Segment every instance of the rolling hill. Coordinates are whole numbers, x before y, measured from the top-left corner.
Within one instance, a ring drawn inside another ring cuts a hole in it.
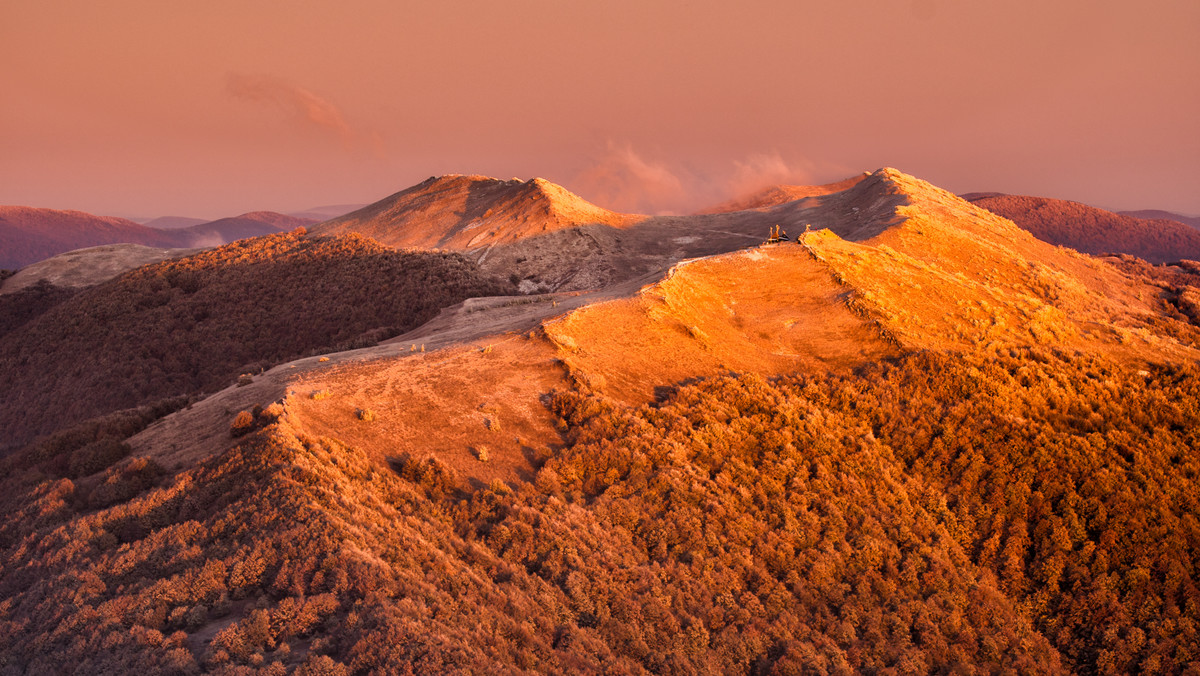
[[[156,247],[174,247],[177,241],[170,233],[146,227],[125,219],[98,216],[76,211],[64,211],[16,206],[0,206],[0,268],[14,269],[70,250],[112,243],[132,243]]]
[[[316,224],[318,219],[291,216],[270,211],[258,211],[193,225],[177,230],[179,240],[193,246],[218,246],[241,239],[292,230]]]
[[[451,175],[431,178],[417,185],[353,212],[325,222],[314,228],[315,233],[359,232],[390,246],[436,248],[464,251],[491,246],[557,230],[591,224],[620,225],[627,221],[627,217],[596,207],[561,187],[542,179],[504,181],[480,176]]]
[[[1200,217],[1190,217],[1175,213],[1162,210],[1147,209],[1149,210],[1126,211],[1116,212],[1120,215],[1133,217],[1146,220],[1168,220],[1181,223],[1200,230]]]
[[[180,229],[209,222],[206,219],[176,216],[163,216],[142,222],[143,226],[164,230]]]
[[[1092,254],[1125,253],[1156,263],[1200,258],[1200,231],[1177,221],[1159,218],[1152,220],[1114,213],[1074,202],[1049,198],[980,193],[964,196],[974,203],[1010,219],[1042,240]]]
[[[78,293],[7,334],[0,347],[0,425],[5,431],[0,448],[10,448],[79,420],[180,395],[204,392],[225,386],[241,375],[321,349],[365,344],[412,328],[433,316],[440,308],[472,295],[494,295],[507,287],[482,277],[470,263],[453,254],[399,253],[357,236],[308,237],[300,230],[241,241],[180,259],[147,265]]]
[[[462,253],[399,252],[350,235],[275,235],[132,273],[75,296],[0,341],[29,383],[48,374],[89,394],[115,379],[55,353],[56,339],[34,326],[66,327],[108,307],[142,307],[130,321],[189,341],[196,309],[217,307],[280,338],[347,306],[369,313],[432,255],[468,282],[482,270],[541,293],[468,298],[423,306],[427,322],[371,346],[285,362],[186,403],[179,398],[67,426],[10,454],[0,473],[0,664],[32,672],[144,671],[670,673],[1183,673],[1200,665],[1200,404],[1200,325],[1185,301],[1200,289],[1200,268],[1091,257],[1040,240],[1005,218],[895,169],[880,169],[837,189],[731,211],[675,217],[630,216],[592,210],[547,184],[454,177],[432,180],[320,228],[327,233],[372,229],[392,247],[433,246]],[[198,351],[236,375],[240,332],[139,357],[146,365]],[[297,277],[297,261],[336,259],[326,249],[349,252],[346,267]],[[408,271],[388,285],[361,282],[374,269]],[[124,343],[111,353],[88,349],[101,366],[134,349]],[[789,230],[790,242],[759,244],[774,224]],[[211,305],[244,287],[252,291],[233,305]],[[46,418],[80,420],[86,413],[57,409]],[[288,283],[320,296],[274,293]],[[125,326],[120,312],[96,326]]]
[[[104,245],[131,244],[160,248],[190,248],[218,246],[239,239],[290,230],[316,223],[315,219],[293,217],[273,212],[252,212],[235,217],[165,229],[159,229],[124,219],[98,216],[76,211],[63,211],[15,206],[0,206],[0,268],[15,269],[70,251]]]
[[[109,244],[65,252],[23,267],[0,284],[0,294],[10,294],[35,285],[40,282],[63,288],[81,288],[98,284],[129,270],[148,264],[198,253],[199,248],[162,248],[133,244]]]

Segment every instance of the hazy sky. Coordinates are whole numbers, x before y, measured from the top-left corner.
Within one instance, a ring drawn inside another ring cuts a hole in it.
[[[257,209],[289,211],[326,204],[371,202],[437,173],[479,173],[503,178],[544,176],[606,206],[629,210],[688,210],[770,182],[819,183],[890,165],[957,192],[987,190],[1061,197],[1117,209],[1160,208],[1200,215],[1200,3],[1195,0],[832,0],[688,0],[426,0],[272,0],[0,0],[0,203],[78,209],[107,215],[216,217]]]

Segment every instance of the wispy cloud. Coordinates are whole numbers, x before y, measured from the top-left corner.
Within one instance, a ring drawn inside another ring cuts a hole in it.
[[[697,171],[689,171],[662,161],[648,159],[629,144],[610,141],[594,163],[578,174],[570,184],[571,188],[586,198],[604,207],[625,212],[655,214],[688,212],[752,193],[772,185],[807,185],[838,177],[839,168],[819,166],[808,160],[785,159],[778,151],[758,153],[731,162],[717,163]]]
[[[809,162],[786,161],[777,150],[769,153],[752,154],[745,159],[733,161],[733,174],[724,182],[728,197],[740,197],[774,185],[806,185],[814,183],[814,166]]]
[[[275,106],[304,124],[334,135],[349,147],[363,145],[372,147],[378,152],[379,141],[377,133],[362,134],[351,127],[340,109],[332,102],[304,88],[280,78],[270,75],[231,73],[226,75],[226,90],[229,95],[239,100]]]
[[[594,164],[578,174],[572,184],[572,188],[590,200],[604,207],[628,213],[662,213],[685,208],[691,196],[679,176],[664,164],[645,160],[627,143],[620,144],[609,141],[605,151]]]

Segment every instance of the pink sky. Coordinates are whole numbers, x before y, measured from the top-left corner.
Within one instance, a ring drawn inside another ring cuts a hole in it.
[[[638,1],[518,0],[411,2],[392,0],[212,0],[186,3],[157,0],[0,0],[0,203],[76,209],[107,215],[216,217],[257,209],[292,211],[325,204],[370,202],[438,173],[480,173],[504,178],[544,176],[606,206],[629,210],[681,212],[770,182],[823,183],[887,164],[957,192],[988,190],[1059,197],[1116,209],[1159,208],[1200,215],[1200,4],[1194,0],[1018,0]]]

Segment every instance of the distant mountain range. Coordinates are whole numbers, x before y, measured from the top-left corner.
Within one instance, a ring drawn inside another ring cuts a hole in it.
[[[1121,215],[1150,220],[1169,220],[1179,222],[1195,228],[1200,229],[1200,217],[1191,217],[1167,211],[1150,209],[1146,210],[1126,211],[1116,212]]]
[[[171,229],[160,229],[121,218],[97,216],[79,211],[67,211],[19,206],[0,206],[0,269],[15,269],[71,250],[109,244],[126,243],[165,248],[188,248],[217,246],[237,239],[283,231],[316,223],[316,219],[289,216],[272,212],[253,212],[230,218],[190,224],[191,219],[169,218],[165,222]]]

